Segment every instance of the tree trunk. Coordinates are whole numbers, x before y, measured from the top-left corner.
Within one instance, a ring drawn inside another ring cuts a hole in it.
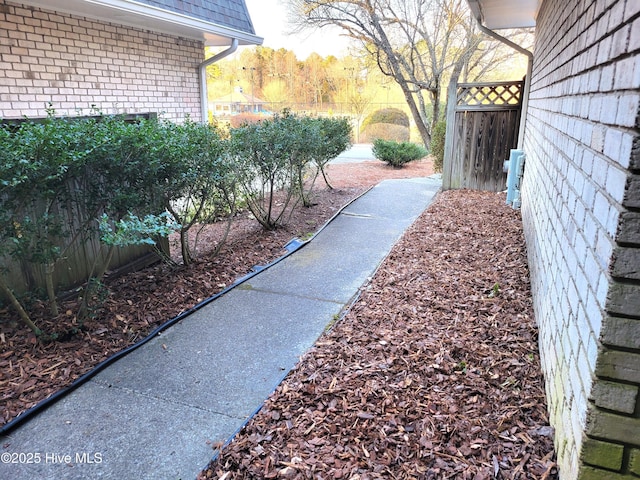
[[[431,135],[426,125],[407,81],[403,75],[401,65],[383,27],[380,22],[375,12],[371,12],[371,20],[373,25],[379,36],[379,42],[375,47],[383,51],[386,58],[386,62],[390,70],[391,75],[401,88],[413,118],[422,140],[425,146],[429,147],[431,140]],[[380,63],[380,56],[378,52],[378,63],[382,71],[384,71]]]
[[[11,290],[0,276],[0,291],[7,297],[14,308],[17,312],[21,319],[37,336],[41,335],[42,331],[35,325],[26,312]]]
[[[181,253],[183,260],[184,266],[189,266],[193,262],[193,258],[190,251],[188,243],[188,230],[181,227],[180,232]]]
[[[47,294],[49,301],[49,306],[50,312],[52,316],[57,317],[59,313],[56,296],[54,285],[53,277],[55,269],[55,263],[47,263],[45,266],[45,281]]]
[[[406,83],[407,82],[401,82],[396,77],[396,80],[400,85],[419,133],[422,141],[427,149],[430,145],[431,141],[431,134],[416,103],[412,93]]]
[[[94,291],[94,283],[98,283],[102,281],[112,259],[115,251],[115,245],[110,245],[103,265],[99,270],[97,275],[94,275],[97,259],[95,259],[92,269],[82,293],[82,299],[77,316],[79,321],[84,321],[88,315],[90,301]]]

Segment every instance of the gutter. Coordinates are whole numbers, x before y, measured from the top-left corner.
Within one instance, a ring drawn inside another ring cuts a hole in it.
[[[533,53],[483,25],[483,18],[479,2],[470,0],[468,2],[479,27],[482,32],[501,42],[527,57],[527,70],[523,92],[521,112],[521,118],[517,143],[518,149],[523,149],[525,126],[529,100],[533,60]]]
[[[204,61],[198,66],[200,83],[201,105],[201,122],[207,124],[209,120],[207,83],[206,74],[206,68],[210,65],[222,59],[235,52],[237,49],[239,42],[237,38],[233,38],[229,47],[225,50]]]

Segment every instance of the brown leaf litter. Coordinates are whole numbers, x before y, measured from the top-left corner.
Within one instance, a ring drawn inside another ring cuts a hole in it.
[[[464,479],[557,478],[553,454],[552,433],[547,420],[519,214],[507,208],[501,195],[464,191],[443,193],[397,245],[346,316],[315,345],[265,405],[201,477],[206,478],[291,478],[400,479],[459,478]],[[293,236],[303,236],[318,229],[335,211],[366,188],[386,178],[407,178],[432,174],[431,161],[420,161],[395,170],[377,162],[328,166],[330,179],[336,190],[317,189],[314,207],[298,209],[287,227],[267,233],[244,215],[235,220],[229,240],[217,257],[209,257],[206,250],[215,246],[223,227],[207,227],[200,236],[198,261],[189,267],[158,265],[110,281],[102,302],[91,320],[79,326],[76,320],[77,301],[64,301],[58,318],[51,318],[43,304],[35,299],[30,306],[36,323],[51,333],[60,333],[60,340],[48,343],[38,341],[8,308],[0,309],[0,425],[66,386],[105,359],[144,337],[160,324],[214,294],[258,264],[265,264],[283,254],[282,246]]]

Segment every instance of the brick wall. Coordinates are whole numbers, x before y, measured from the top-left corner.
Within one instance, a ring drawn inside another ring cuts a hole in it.
[[[204,47],[202,43],[87,19],[24,6],[5,0],[0,1],[0,118],[44,117],[46,106],[50,101],[58,114],[76,115],[79,111],[86,115],[93,104],[104,113],[124,113],[155,112],[168,119],[181,120],[188,114],[196,121],[200,119],[200,99],[197,67],[204,57]]]
[[[640,248],[640,141],[638,109],[640,104],[640,3],[636,0],[587,1],[583,0],[547,1],[543,1],[537,20],[534,65],[524,147],[527,157],[523,187],[523,218],[528,249],[536,316],[540,329],[540,346],[552,425],[556,428],[556,447],[562,479],[615,479],[640,477]]]

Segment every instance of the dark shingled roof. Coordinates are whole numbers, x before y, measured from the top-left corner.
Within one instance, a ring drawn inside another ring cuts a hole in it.
[[[252,23],[244,0],[136,0],[137,2],[167,10],[234,29],[252,34],[256,34]]]

